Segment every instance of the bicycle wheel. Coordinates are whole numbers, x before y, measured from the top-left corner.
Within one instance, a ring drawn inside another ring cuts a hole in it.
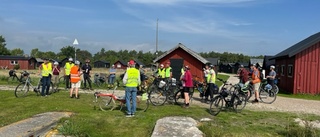
[[[98,102],[99,106],[102,111],[113,110],[115,102],[114,101],[112,98],[113,97],[107,96],[99,96],[98,98]]]
[[[183,95],[181,91],[183,90],[180,90],[176,92],[175,94],[175,98],[174,98],[175,100],[175,104],[180,105],[181,105],[185,104],[184,97],[184,93]]]
[[[279,90],[279,89],[277,85],[274,85],[272,88],[272,89],[275,94],[278,94]]]
[[[219,114],[222,109],[224,105],[224,101],[222,96],[218,95],[219,96],[214,97],[210,104],[210,106],[209,110],[210,114],[215,116]]]
[[[247,93],[245,94],[247,94],[246,99],[246,101],[250,101],[249,100],[252,96],[254,93],[253,85],[251,84],[247,85],[249,86],[248,89],[249,89]]]
[[[268,90],[260,89],[259,96],[261,101],[264,103],[270,104],[274,102],[276,99],[277,94],[272,90]]]
[[[149,100],[142,97],[143,96],[138,97],[138,95],[136,100],[137,102],[137,111],[141,111],[146,112],[149,107]]]
[[[233,101],[233,107],[236,112],[240,112],[241,110],[245,108],[246,104],[246,95],[241,93],[236,95],[235,94]]]
[[[17,98],[24,97],[26,96],[29,90],[29,85],[28,84],[20,83],[15,89],[15,95]]]
[[[55,92],[54,90],[55,90],[52,82],[50,82],[50,86],[48,92],[49,95]],[[38,88],[40,91],[41,94],[42,86],[42,82],[38,83],[41,85],[37,86],[40,88]],[[45,90],[45,95],[46,93],[46,88]]]
[[[151,103],[155,106],[159,106],[164,104],[167,100],[167,96],[163,94],[163,93],[162,89],[159,89],[156,85],[152,85],[149,89],[149,93],[148,97]]]

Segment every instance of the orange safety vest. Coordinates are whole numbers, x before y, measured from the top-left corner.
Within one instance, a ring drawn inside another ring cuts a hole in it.
[[[74,66],[71,68],[70,75],[70,79],[71,83],[78,83],[76,82],[80,81],[81,77],[80,79],[79,70],[78,72],[79,68],[78,66]]]
[[[258,83],[262,82],[261,81],[259,77],[260,77],[260,72],[257,70],[255,70],[251,73],[253,73],[252,76],[252,82],[253,84]],[[257,76],[256,74],[255,76],[255,72],[258,72]],[[256,77],[257,77],[257,78],[256,79]]]

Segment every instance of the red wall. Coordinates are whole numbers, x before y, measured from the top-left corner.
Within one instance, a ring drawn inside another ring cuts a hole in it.
[[[202,69],[204,68],[205,64],[204,64],[184,50],[180,48],[178,48],[166,56],[162,58],[159,62],[161,63],[159,64],[164,64],[172,59],[184,59],[184,65],[188,65],[190,68],[191,73],[193,76],[193,78],[198,77],[202,80],[203,80],[203,73]]]
[[[295,62],[296,66],[295,67],[295,71],[294,88],[293,93],[301,93],[316,94],[320,94],[320,83],[319,85],[320,77],[320,49],[320,42],[318,42],[318,43],[297,54],[296,53],[296,58]]]
[[[280,78],[280,83],[278,84],[279,88],[286,91],[287,92],[294,93],[292,92],[294,88],[293,86],[294,84],[294,79],[295,75],[294,70],[293,71],[293,76],[291,77],[288,76],[288,65],[293,65],[293,68],[294,69],[295,69],[294,66],[295,66],[294,57],[290,58],[278,59],[276,61],[277,77]],[[284,66],[284,74],[282,75],[280,71],[283,64]]]
[[[23,70],[28,70],[29,68],[29,64],[28,60],[18,60],[18,64],[20,65],[20,69]],[[11,64],[11,60],[0,60],[1,67],[6,67],[7,65],[7,69],[13,69],[15,65],[13,65]]]

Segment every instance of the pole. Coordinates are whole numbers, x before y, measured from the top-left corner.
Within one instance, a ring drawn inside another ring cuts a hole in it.
[[[157,18],[156,31],[156,58],[158,58],[158,20],[160,19]]]
[[[76,45],[74,45],[75,51],[75,55],[74,62],[76,62]]]

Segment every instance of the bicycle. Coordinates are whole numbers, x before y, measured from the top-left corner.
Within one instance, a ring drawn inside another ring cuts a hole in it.
[[[107,85],[107,77],[99,75],[98,73],[95,73],[93,83],[94,84],[98,87],[100,87],[104,85],[104,86]]]
[[[8,84],[11,83],[16,82],[20,82],[20,83],[24,81],[25,81],[25,76],[22,75],[27,71],[24,71],[20,72],[20,77],[18,77],[15,70],[10,70],[9,72],[9,76],[7,80]]]
[[[31,87],[38,97],[39,93],[40,95],[41,89],[41,85],[42,87],[41,81],[41,77],[39,80],[36,86],[35,86],[31,83],[30,72],[29,74],[26,70],[24,74],[23,72],[23,76],[26,77],[26,80],[23,82],[17,85],[17,87],[15,89],[15,95],[17,98],[24,97],[26,96],[30,89]],[[52,81],[50,84],[49,94],[53,93],[54,91],[55,93]]]
[[[246,105],[246,95],[243,93],[238,91],[236,85],[232,85],[231,83],[227,83],[227,81],[225,81],[219,78],[216,78],[219,80],[223,82],[223,84],[221,90],[220,90],[218,95],[213,98],[210,103],[210,107],[209,110],[210,114],[214,115],[215,116],[219,114],[222,109],[223,108],[228,109],[226,108],[231,108],[236,112],[241,112],[241,111]],[[232,86],[229,89],[229,90],[225,87],[228,85]]]
[[[115,102],[119,102],[120,104],[120,111],[121,111],[123,107],[126,103],[126,101],[125,96],[116,96],[115,93],[116,90],[119,85],[119,83],[117,83],[117,85],[113,88],[113,92],[111,93],[107,93],[95,92],[94,95],[94,103],[99,105],[99,107],[102,111],[106,111],[110,110],[110,111],[114,110],[117,106],[117,103]],[[137,96],[136,98],[137,104],[137,111],[139,107],[143,112],[146,112],[149,107],[149,99],[145,97],[142,96],[140,97]]]
[[[185,104],[185,100],[183,92],[183,88],[181,83],[180,81],[177,87],[178,90],[177,91],[174,96],[175,98],[174,97],[175,101],[175,104],[180,105],[181,105]],[[189,101],[190,105],[192,103],[194,90],[196,88],[192,88],[191,92],[190,90],[189,93]]]
[[[267,80],[266,79],[262,79],[259,88],[259,97],[261,101],[261,102],[269,104],[273,103],[276,100],[277,94],[275,90],[276,90],[275,88],[271,88],[267,86],[268,84]],[[248,93],[247,98],[247,102],[254,94],[253,84],[252,86],[251,82],[248,86],[248,90],[247,91]]]
[[[156,78],[153,74],[154,79],[152,83],[149,87],[147,91],[148,93],[148,97],[152,105],[153,104],[155,106],[159,106],[164,104],[168,99],[173,102],[175,99],[176,81],[175,79],[171,79],[166,82],[165,81],[163,78]]]

